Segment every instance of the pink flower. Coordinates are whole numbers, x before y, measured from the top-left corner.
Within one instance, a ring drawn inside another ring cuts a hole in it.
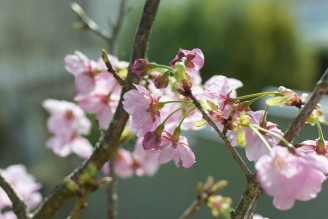
[[[90,133],[91,124],[89,120],[85,117],[84,113],[81,108],[74,104],[66,101],[61,101],[50,99],[46,99],[42,104],[45,109],[50,113],[50,117],[48,120],[48,127],[49,131],[55,135],[46,142],[46,146],[51,149],[52,149],[55,154],[60,156],[65,157],[72,153],[74,153],[83,158],[87,158],[91,155],[92,151],[92,147],[88,140],[79,135],[86,135]]]
[[[89,157],[92,153],[93,148],[88,140],[84,138],[81,136],[76,136],[72,135],[74,136],[56,136],[52,137],[46,142],[46,146],[50,149],[57,155],[61,157],[65,157],[72,153],[76,154],[80,157],[85,159]]]
[[[68,72],[75,76],[83,73],[89,70],[91,66],[95,67],[96,65],[96,63],[94,61],[92,62],[82,53],[78,51],[75,51],[75,55],[67,55],[65,58],[65,67]]]
[[[47,124],[49,131],[56,135],[64,136],[76,134],[85,134],[83,135],[89,134],[90,129],[91,125],[90,121],[86,118],[82,109],[73,103],[65,101],[61,101],[52,99],[46,99],[42,104],[45,109],[51,114],[47,122]]]
[[[269,150],[264,143],[257,134],[253,133],[253,131],[247,127],[248,128],[244,128],[246,141],[245,150],[247,158],[251,161],[255,161],[255,162],[261,157],[266,154],[269,154]],[[251,119],[250,124],[254,124],[260,126],[261,126],[261,122],[263,117],[264,111],[262,110],[261,110],[253,112],[254,111],[249,111],[248,110],[247,115],[249,115]],[[259,131],[260,133],[266,140],[271,146],[273,146],[277,145],[280,140],[278,137],[273,136],[270,134],[263,131]],[[260,127],[277,134],[278,135],[283,136],[283,133],[277,127],[277,125],[270,122],[265,122],[265,127]],[[229,135],[232,140],[231,142],[233,146],[238,146],[237,139],[237,137],[238,133],[234,131],[230,131]]]
[[[170,63],[171,67],[174,68],[175,68],[175,63],[181,61],[181,58],[185,57],[186,59],[185,63],[186,71],[189,72],[193,72],[198,70],[201,69],[204,64],[204,56],[201,50],[197,48],[192,50],[191,51],[187,50],[180,49],[178,53],[175,57]]]
[[[3,219],[17,219],[17,217],[13,211],[7,211],[4,213],[0,213],[0,218]]]
[[[143,86],[135,85],[138,90],[131,90],[124,94],[123,108],[131,115],[132,119],[132,129],[136,130],[136,135],[139,137],[143,137],[147,132],[152,131],[159,125],[161,121],[160,112],[161,107],[159,101],[160,98],[150,94]]]
[[[310,140],[305,141],[300,144],[302,146],[297,149],[297,150],[302,151],[305,153],[314,153],[322,155],[328,157],[328,141],[324,141],[320,142],[318,138],[316,141]]]
[[[149,150],[144,150],[143,146],[142,145],[142,138],[139,138],[136,143],[134,150],[132,154],[134,161],[135,165],[135,172],[137,176],[153,176],[157,171],[160,165],[158,161],[159,154],[157,151]]]
[[[107,94],[94,93],[90,95],[78,98],[75,99],[79,101],[79,106],[84,110],[89,113],[96,113],[96,117],[99,123],[100,128],[104,129],[108,129],[109,124],[112,119],[118,103],[120,96],[120,89],[118,92]]]
[[[124,178],[130,177],[133,175],[134,171],[134,161],[133,161],[131,152],[128,151],[124,149],[120,149],[117,153],[116,155],[115,164],[115,172],[119,177]]]
[[[211,77],[208,81],[206,81],[204,85],[205,89],[205,91],[201,98],[205,104],[208,99],[212,102],[217,106],[219,110],[223,110],[223,109],[225,105],[231,98],[235,98],[236,96],[236,89],[242,87],[243,85],[239,80],[235,79],[230,79],[226,77],[221,75]]]
[[[117,57],[110,54],[108,54],[108,58],[114,70],[116,70],[119,75],[121,70],[122,71],[127,70],[127,68],[129,64],[129,62],[124,61],[120,61]],[[105,66],[105,64],[102,59],[103,58],[99,58],[98,63],[100,63],[104,65]],[[108,69],[105,67],[104,67],[104,69]]]
[[[180,159],[182,162],[182,166],[185,168],[189,168],[194,164],[195,160],[195,156],[191,149],[190,148],[187,140],[184,136],[180,136],[178,141],[176,142],[172,139],[173,135],[170,133],[166,131],[165,130],[162,137],[162,141],[159,147],[161,151],[158,161],[161,163],[165,163],[173,159],[174,163],[178,168]]]
[[[5,179],[14,187],[17,192],[23,199],[26,203],[29,209],[35,208],[42,200],[42,195],[37,191],[41,188],[41,184],[35,182],[35,178],[31,175],[27,173],[25,166],[19,164],[16,165],[12,165],[2,170],[2,174]],[[6,193],[0,187],[0,209],[7,207],[11,207],[12,203]]]
[[[98,83],[105,83],[109,84],[108,89],[113,85],[113,77],[111,73],[107,72],[107,68],[101,57],[97,62],[89,59],[84,55],[80,52],[76,51],[74,55],[67,55],[65,58],[66,70],[75,76],[75,84],[78,95],[87,95],[96,89]],[[125,62],[119,61],[117,57],[108,54],[109,61],[111,62],[113,68],[119,73],[127,68],[128,64],[129,63]]]
[[[257,135],[252,132],[250,133],[248,132],[246,136],[246,140],[247,142],[245,146],[246,155],[249,160],[251,161],[255,161],[255,162],[262,156],[269,153],[268,149],[265,145],[263,141]],[[271,135],[271,134],[259,131],[266,140],[271,146],[275,146],[280,140],[279,138]],[[270,122],[266,122],[266,127],[262,127],[283,137],[283,133],[277,127],[277,125]]]
[[[139,138],[136,143],[133,153],[130,152],[124,149],[120,149],[116,155],[115,166],[115,172],[119,177],[123,178],[127,178],[132,176],[134,172],[138,176],[153,176],[157,171],[160,165],[158,161],[159,153],[153,150],[149,151],[144,150],[142,146],[142,138]],[[109,166],[108,162],[103,166],[102,170],[105,174],[109,174]]]
[[[98,63],[92,60],[89,60],[85,55],[78,51],[77,52],[76,50],[75,55],[67,55],[65,58],[66,69],[67,71],[75,76],[75,85],[78,93],[82,94],[86,94],[90,92],[94,89],[96,78],[99,69],[98,64]],[[103,71],[107,68],[105,68],[101,70]]]
[[[321,184],[326,178],[325,173],[328,173],[328,160],[322,156],[311,154],[306,154],[298,153],[295,155],[291,154],[285,147],[276,146],[271,150],[269,155],[262,156],[258,161],[255,166],[257,173],[257,178],[266,193],[274,197],[273,201],[273,205],[280,210],[286,210],[291,208],[296,200],[301,200],[306,201],[315,198],[317,194],[321,191]]]

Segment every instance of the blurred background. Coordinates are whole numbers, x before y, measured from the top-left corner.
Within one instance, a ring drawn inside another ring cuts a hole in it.
[[[179,48],[189,49],[200,48],[205,56],[205,64],[201,72],[204,81],[216,73],[240,79],[246,85],[239,90],[239,94],[261,91],[272,85],[275,90],[279,85],[303,91],[311,91],[323,72],[328,66],[328,2],[323,0],[297,0],[293,1],[263,0],[166,0],[161,3],[150,41],[148,52],[148,58],[153,61],[165,64],[172,60]],[[47,114],[40,103],[47,97],[72,101],[75,94],[73,77],[65,71],[64,57],[78,49],[92,59],[98,59],[102,48],[107,48],[107,43],[92,32],[72,29],[72,23],[78,20],[70,7],[71,2],[66,1],[20,0],[0,0],[0,138],[0,169],[13,164],[23,163],[43,186],[42,193],[47,194],[68,174],[83,161],[74,155],[61,159],[44,147],[46,140],[50,137],[46,127]],[[119,199],[119,219],[150,218],[177,218],[189,205],[196,196],[196,184],[211,175],[217,180],[222,179],[228,180],[229,184],[221,194],[233,198],[233,207],[237,204],[245,185],[245,180],[242,173],[216,135],[209,130],[186,133],[196,156],[197,163],[190,169],[177,168],[171,163],[162,166],[156,176],[142,178],[134,177],[119,181],[118,189]],[[270,218],[324,218],[328,197],[327,182],[318,198],[309,202],[296,202],[292,210],[281,212],[272,207],[272,198],[264,195],[256,208],[256,212]],[[127,15],[118,38],[116,55],[122,60],[128,61],[135,32],[144,1],[130,1],[131,10]],[[108,19],[115,21],[118,15],[119,0],[99,0],[93,1],[77,0],[89,16],[110,32]],[[106,218],[106,205],[105,188],[89,196],[89,206],[81,213],[81,218]],[[272,107],[270,119],[284,131],[296,112],[288,110],[281,111]],[[295,142],[317,138],[316,128],[306,127]],[[211,218],[210,210],[204,205],[192,218]],[[56,218],[66,218],[73,203],[71,200],[62,208]],[[95,143],[99,135],[95,130],[89,139]],[[322,104],[327,116],[328,102],[327,97]],[[325,126],[324,132],[328,134],[328,130]],[[256,107],[264,107],[261,103]]]

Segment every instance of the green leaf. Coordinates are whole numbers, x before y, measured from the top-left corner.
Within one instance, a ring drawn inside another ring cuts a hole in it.
[[[182,81],[186,79],[185,71],[186,73],[186,71],[184,63],[180,62],[176,62],[175,66],[176,70],[176,71],[174,75],[174,79],[175,78],[177,82],[182,83]]]
[[[311,115],[306,122],[307,123],[311,125],[312,126],[314,126],[316,123],[317,119],[311,114]]]
[[[200,120],[202,121],[198,121],[193,124],[197,127],[201,127],[203,126],[208,122],[205,120]]]
[[[212,110],[218,110],[218,108],[212,101],[208,100],[206,101],[208,105],[211,109]]]
[[[269,98],[266,100],[266,104],[270,106],[278,105],[279,104],[283,102],[285,100],[281,97],[272,97],[274,98]]]

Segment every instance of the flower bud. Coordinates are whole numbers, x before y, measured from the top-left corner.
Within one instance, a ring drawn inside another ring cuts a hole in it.
[[[327,151],[325,145],[325,143],[323,139],[319,139],[317,143],[316,152],[317,154],[326,155]]]
[[[145,135],[142,143],[144,150],[148,150],[155,149],[161,142],[161,135],[164,129],[164,125],[162,124],[158,126],[154,132],[147,132]]]
[[[169,82],[169,73],[167,72],[162,75],[157,76],[154,81],[154,84],[157,89],[167,88],[166,87],[168,86]]]
[[[181,128],[178,126],[174,131],[173,135],[171,136],[171,140],[174,142],[178,142],[181,134]]]
[[[145,76],[152,67],[152,65],[145,59],[136,59],[134,63],[132,68],[132,72],[136,74],[138,77],[142,77]]]

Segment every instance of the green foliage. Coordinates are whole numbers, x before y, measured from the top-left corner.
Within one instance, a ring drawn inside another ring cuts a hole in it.
[[[288,7],[280,1],[268,0],[264,1],[216,0],[183,0],[179,1],[170,1],[162,4],[155,24],[149,46],[148,55],[154,62],[169,63],[168,57],[174,58],[179,48],[189,49],[200,48],[205,54],[205,64],[202,70],[202,74],[205,79],[216,73],[239,79],[247,86],[242,89],[243,93],[256,91],[267,85],[279,86],[283,85],[290,88],[307,89],[313,87],[315,67],[312,56],[298,40],[294,21],[288,11]]]

